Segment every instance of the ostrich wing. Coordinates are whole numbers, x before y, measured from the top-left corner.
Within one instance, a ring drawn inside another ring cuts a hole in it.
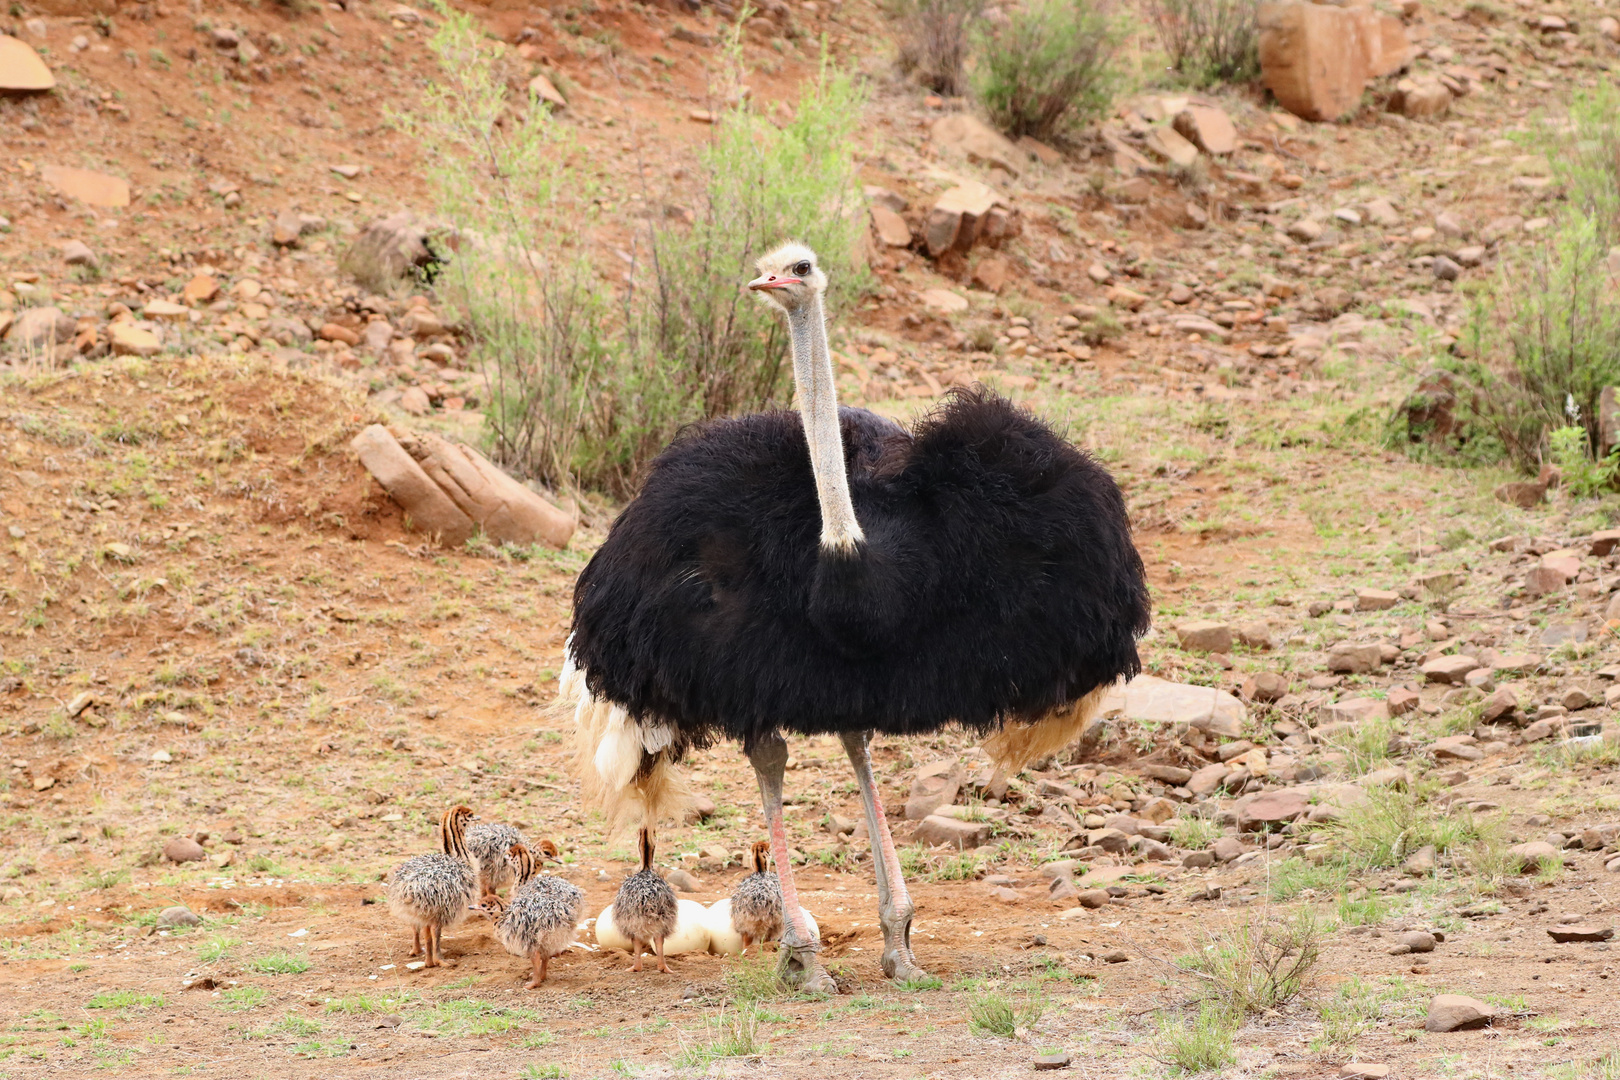
[[[930,731],[953,722],[986,729],[1009,717],[1033,719],[1139,668],[1134,641],[1147,627],[1147,595],[1121,495],[1104,469],[1027,413],[985,393],[957,393],[918,425],[910,437],[857,410],[845,410],[843,425],[853,498],[868,544],[855,560],[834,561],[819,552],[819,512],[801,425],[793,413],[770,413],[708,424],[676,440],[655,463],[642,492],[622,514],[579,580],[575,600],[574,653],[594,692],[624,706],[639,720],[673,722],[689,739],[722,734],[750,741],[778,728],[805,733],[869,728],[899,734]]]

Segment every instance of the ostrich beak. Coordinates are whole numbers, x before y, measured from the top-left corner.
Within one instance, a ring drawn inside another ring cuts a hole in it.
[[[757,291],[784,287],[795,284],[802,284],[802,279],[789,276],[780,276],[768,273],[750,281],[747,286],[750,290]]]

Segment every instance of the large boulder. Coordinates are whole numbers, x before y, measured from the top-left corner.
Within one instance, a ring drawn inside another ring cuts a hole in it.
[[[411,280],[420,272],[429,272],[443,260],[435,247],[435,238],[445,232],[443,228],[406,210],[374,221],[363,228],[355,241],[344,253],[340,261],[340,269],[373,292],[386,293]]]
[[[1399,19],[1363,8],[1340,8],[1292,0],[1270,0],[1258,6],[1259,48],[1263,82],[1284,108],[1302,118],[1315,121],[1335,121],[1358,107],[1368,78],[1394,73],[1409,61],[1410,47]]]
[[[949,251],[967,252],[985,229],[986,222],[1002,201],[996,192],[982,183],[968,181],[945,192],[935,203],[926,222],[924,236],[929,256],[937,258]]]
[[[13,92],[34,92],[50,90],[56,85],[56,80],[48,67],[31,46],[12,36],[0,34],[0,91]]]
[[[411,432],[400,429],[388,432],[467,519],[493,540],[522,546],[538,542],[557,548],[565,548],[577,523],[577,514],[552,505],[498,468],[474,449],[449,442],[430,432]]]

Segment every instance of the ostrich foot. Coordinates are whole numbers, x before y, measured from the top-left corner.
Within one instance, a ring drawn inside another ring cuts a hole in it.
[[[836,995],[839,991],[835,982],[816,957],[819,947],[819,942],[800,946],[790,946],[783,942],[779,948],[778,978],[787,986],[800,992]]]
[[[896,982],[931,979],[930,973],[920,967],[910,945],[911,916],[907,914],[902,918],[886,917],[884,912],[880,917],[880,923],[884,931],[885,945],[881,960],[881,966],[885,975]]]

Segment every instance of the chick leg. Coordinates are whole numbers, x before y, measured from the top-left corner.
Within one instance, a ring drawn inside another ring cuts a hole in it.
[[[416,927],[413,932],[413,945],[412,949],[408,955],[412,957],[419,956],[423,952],[422,939],[422,927]]]
[[[899,860],[875,784],[869,754],[871,732],[845,732],[840,735],[858,780],[873,854],[873,862],[879,900],[879,917],[886,944],[880,963],[885,974],[896,981],[927,978],[929,974],[918,966],[910,944],[910,932],[915,909],[905,884]]]
[[[786,742],[778,735],[761,741],[747,751],[760,787],[772,852],[783,894],[785,923],[779,946],[779,977],[789,985],[808,992],[838,993],[836,985],[815,957],[821,948],[819,940],[812,935],[800,904],[788,854],[782,810],[782,785],[787,755]]]
[[[658,968],[661,973],[673,974],[667,963],[664,952],[665,939],[660,937],[654,940],[653,946],[657,956],[658,964]]]
[[[426,929],[427,937],[427,956],[424,967],[433,968],[440,966],[438,955],[438,937],[439,927],[430,924]]]
[[[546,979],[547,975],[548,957],[542,948],[531,951],[532,977],[524,987],[531,990],[538,988]]]

